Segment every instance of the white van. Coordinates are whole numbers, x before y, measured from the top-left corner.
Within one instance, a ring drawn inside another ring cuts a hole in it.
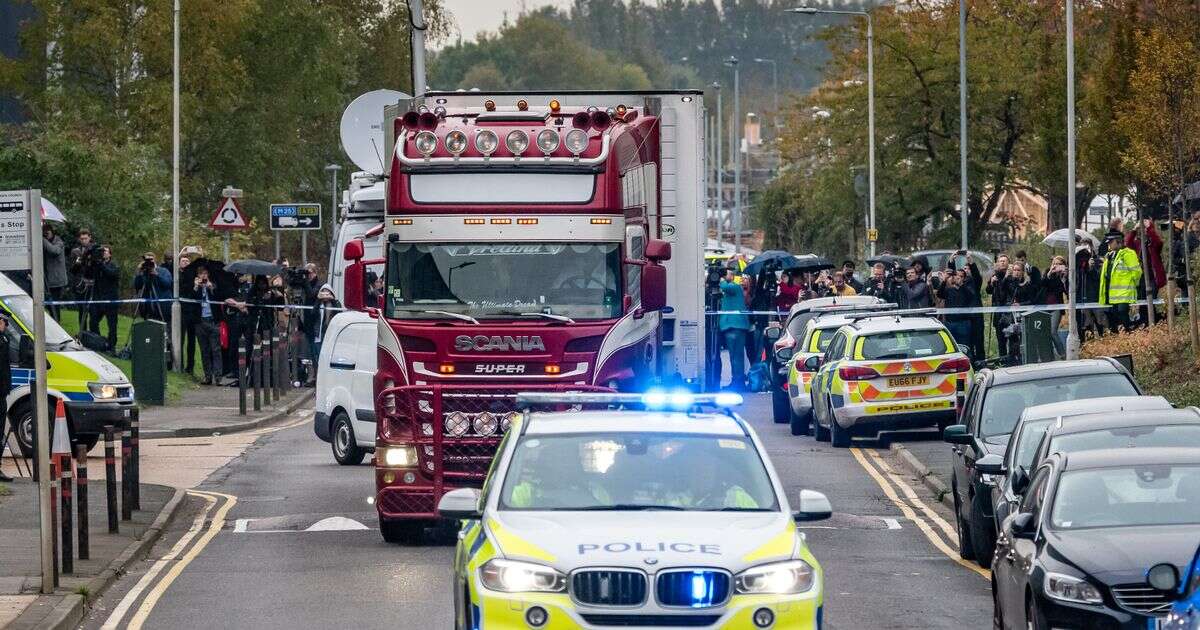
[[[347,311],[338,314],[330,321],[318,359],[315,394],[314,431],[318,438],[331,444],[335,460],[341,465],[356,465],[362,462],[366,453],[375,451],[376,421],[373,396],[373,380],[376,370],[377,321],[368,314],[357,311]]]
[[[330,254],[329,271],[330,284],[338,300],[344,304],[344,269],[348,263],[343,256],[346,243],[361,238],[364,245],[365,259],[378,259],[383,257],[384,238],[381,230],[372,236],[365,235],[373,229],[381,227],[384,217],[385,185],[377,176],[364,172],[357,172],[352,175],[350,188],[344,193],[342,213],[335,244]],[[367,268],[377,274],[382,274],[383,265],[378,265]]]

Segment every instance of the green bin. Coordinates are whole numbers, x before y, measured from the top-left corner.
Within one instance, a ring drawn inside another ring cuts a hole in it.
[[[1022,320],[1022,362],[1026,364],[1056,361],[1055,348],[1051,332],[1051,318],[1061,316],[1060,312],[1051,313],[1040,311],[1026,313]]]
[[[131,327],[131,344],[132,373],[131,378],[135,391],[136,399],[139,403],[153,405],[163,405],[165,401],[165,390],[167,374],[166,339],[166,323],[154,320],[142,320],[134,323]]]

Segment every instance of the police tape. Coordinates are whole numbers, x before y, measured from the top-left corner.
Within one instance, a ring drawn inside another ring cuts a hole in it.
[[[1067,311],[1071,307],[1066,304],[1045,304],[1041,305],[1020,305],[977,307],[947,308],[894,309],[898,311],[920,310],[936,316],[945,315],[1017,313],[1026,314],[1033,312]],[[735,315],[745,315],[786,317],[789,312],[783,311],[705,311],[706,316]],[[1148,304],[1147,299],[1124,304],[1078,303],[1074,306],[1078,310],[1106,310],[1118,306],[1142,307]],[[1180,297],[1175,300],[1176,305],[1188,305],[1187,297]],[[1167,300],[1159,298],[1153,301],[1156,306],[1166,304]],[[835,313],[848,315],[854,311],[831,311]],[[878,311],[879,314],[885,314],[890,311]],[[819,308],[813,312],[820,313]],[[870,304],[863,304],[865,308]]]
[[[143,305],[175,302],[175,298],[129,298],[131,299],[87,300],[63,300],[45,301],[44,306],[90,306],[110,304],[134,304]],[[248,308],[264,308],[290,310],[310,310],[318,307],[311,305],[281,304],[264,304],[236,302],[244,305]],[[186,298],[178,298],[179,303],[202,304],[201,300]],[[230,307],[226,302],[209,300],[208,303],[213,306]],[[340,307],[327,307],[327,310],[336,311],[350,310],[348,308]]]

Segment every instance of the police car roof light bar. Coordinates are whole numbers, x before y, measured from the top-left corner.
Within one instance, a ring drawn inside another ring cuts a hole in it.
[[[722,392],[703,394],[696,394],[686,390],[651,390],[643,394],[631,393],[552,392],[522,392],[517,394],[516,401],[518,407],[526,408],[537,406],[562,404],[579,405],[590,404],[599,405],[644,407],[648,409],[685,410],[696,407],[728,408],[741,405],[744,397],[734,392]]]
[[[935,314],[938,310],[934,308],[923,308],[921,309],[908,309],[891,311],[858,313],[847,315],[847,319],[855,321],[864,319],[893,317],[897,318],[904,317],[912,317]]]
[[[885,311],[899,308],[897,303],[862,304],[836,304],[815,307],[813,311],[819,314],[860,311],[860,312],[881,311]]]

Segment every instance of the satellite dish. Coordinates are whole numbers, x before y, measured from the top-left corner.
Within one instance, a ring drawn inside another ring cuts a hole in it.
[[[347,107],[342,116],[340,126],[340,136],[343,150],[355,165],[362,170],[381,176],[386,169],[386,164],[383,160],[384,142],[384,107],[411,97],[399,91],[382,89],[365,93],[357,98]]]

